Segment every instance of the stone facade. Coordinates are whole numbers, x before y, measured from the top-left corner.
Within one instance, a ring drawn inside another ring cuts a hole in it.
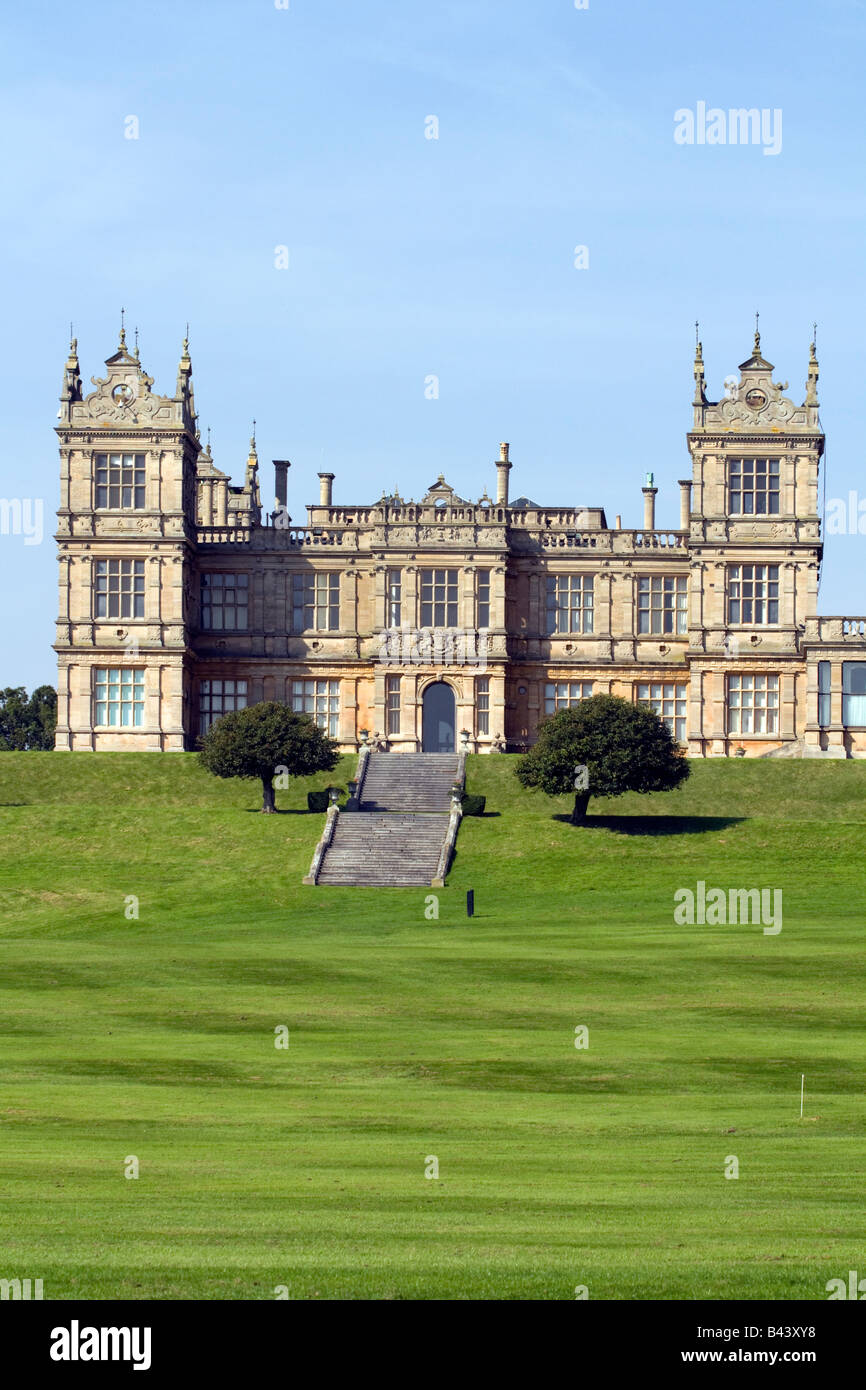
[[[286,513],[287,460],[275,460],[275,508],[263,514],[255,440],[251,441],[243,486],[233,486],[198,438],[188,344],[184,342],[174,397],[158,396],[121,330],[121,342],[91,394],[83,394],[75,339],[67,358],[60,412],[61,495],[58,521],[60,599],[57,635],[60,749],[191,749],[208,723],[236,705],[274,698],[313,713],[347,751],[370,740],[397,751],[516,751],[529,746],[544,715],[595,692],[648,700],[668,719],[692,756],[763,755],[866,756],[866,620],[816,615],[822,544],[818,479],[825,440],[818,421],[818,362],[811,346],[804,403],[795,406],[761,354],[760,337],[720,403],[707,400],[700,343],[696,353],[690,476],[680,482],[680,526],[657,530],[652,474],[643,489],[643,526],[609,526],[603,508],[509,500],[510,448],[501,444],[494,498],[466,501],[440,476],[418,503],[393,495],[359,505],[333,503],[334,474],[319,473],[320,495],[299,526]]]

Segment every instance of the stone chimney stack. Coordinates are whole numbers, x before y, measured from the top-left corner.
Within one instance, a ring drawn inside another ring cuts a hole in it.
[[[680,494],[680,529],[688,531],[690,527],[691,495],[692,480],[679,480]]]
[[[320,481],[320,506],[330,508],[332,505],[332,495],[333,481],[335,476],[333,473],[323,472],[318,474]]]
[[[655,530],[655,500],[658,490],[653,484],[653,473],[647,473],[647,483],[642,490],[644,502],[644,513],[643,530]]]
[[[287,503],[287,474],[288,470],[291,465],[289,460],[273,460],[275,475],[275,498],[278,506],[286,507]]]
[[[500,444],[500,457],[496,464],[497,472],[497,505],[508,506],[509,484],[508,475],[512,466],[509,460],[509,445],[506,441]]]

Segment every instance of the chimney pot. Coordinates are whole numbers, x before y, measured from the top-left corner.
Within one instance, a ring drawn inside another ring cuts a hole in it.
[[[508,506],[509,485],[508,476],[512,465],[509,459],[509,443],[500,443],[500,457],[496,464],[497,472],[497,505]]]
[[[287,502],[287,474],[288,470],[291,465],[289,460],[273,460],[275,475],[275,496],[278,506],[286,507]]]

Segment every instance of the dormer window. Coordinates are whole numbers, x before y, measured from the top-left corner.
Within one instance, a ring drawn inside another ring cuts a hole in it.
[[[780,461],[776,458],[732,458],[729,462],[729,510],[732,515],[775,515],[779,513],[780,484]]]

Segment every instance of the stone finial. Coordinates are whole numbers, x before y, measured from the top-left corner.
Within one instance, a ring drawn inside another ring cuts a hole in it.
[[[813,324],[813,337],[810,346],[810,353],[807,371],[806,394],[804,405],[818,406],[817,386],[819,375],[819,365],[816,352],[817,324]]]
[[[707,403],[705,384],[705,379],[702,346],[699,335],[699,324],[697,320],[695,324],[696,340],[694,366],[695,392],[693,405],[702,405]]]
[[[82,384],[77,349],[77,340],[72,334],[72,325],[70,325],[70,342],[68,354],[65,365],[64,378],[61,396],[61,400],[79,402],[82,398]]]

